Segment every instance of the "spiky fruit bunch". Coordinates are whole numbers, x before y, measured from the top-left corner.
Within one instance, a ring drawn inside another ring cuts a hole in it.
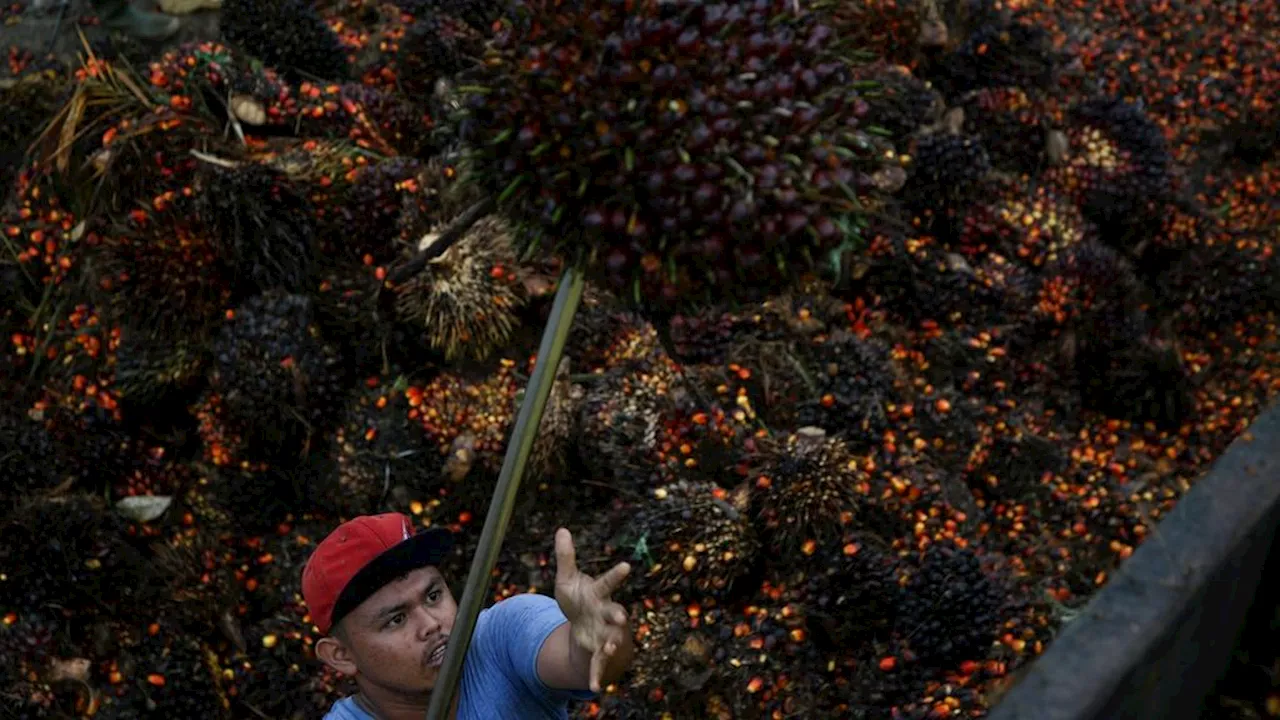
[[[1043,102],[1033,98],[1023,89],[1018,87],[985,88],[966,94],[960,105],[964,111],[967,125],[980,136],[994,167],[1001,170],[1029,174],[1038,171],[1046,165],[1045,153],[1029,150],[1045,147],[1048,111]]]
[[[297,659],[313,657],[309,646],[312,640],[298,617],[297,623],[275,619],[249,627],[245,633],[245,641],[248,651],[245,655],[225,664],[222,674],[224,690],[231,696],[233,712],[251,708],[275,717],[286,718],[303,716],[305,708],[315,708],[324,691],[322,675],[307,663],[299,663]]]
[[[621,697],[606,695],[600,699],[600,717],[641,719],[665,712],[678,716],[699,716],[704,701],[702,695],[709,677],[719,639],[716,622],[721,614],[720,610],[682,603],[667,603],[650,599],[634,603],[629,613],[636,631],[636,658]]]
[[[364,148],[373,150],[387,156],[416,155],[426,148],[431,136],[430,118],[406,99],[398,94],[357,83],[346,83],[339,85],[321,85],[305,82],[298,87],[296,111],[299,135],[306,137],[345,138]]]
[[[0,197],[6,197],[13,188],[13,183],[30,145],[38,136],[41,129],[65,102],[71,87],[65,78],[52,71],[28,74],[0,87],[0,105],[12,110],[0,123]]]
[[[404,36],[399,42],[397,65],[401,89],[418,104],[427,103],[433,98],[437,81],[452,76],[470,66],[482,55],[483,36],[465,20],[432,10],[415,14],[415,20],[405,31]]]
[[[782,437],[771,437],[756,442],[760,452],[752,459],[758,509],[771,540],[770,544],[789,556],[809,542],[829,543],[839,539],[849,524],[854,520],[857,485],[866,481],[844,442],[828,435],[820,428],[808,427]]]
[[[0,497],[5,501],[14,500],[33,491],[53,487],[62,479],[58,468],[62,464],[53,439],[43,425],[34,421],[24,413],[7,409],[0,413],[0,476],[6,479],[0,486]]]
[[[330,443],[334,472],[333,481],[313,484],[320,505],[331,507],[346,517],[377,512],[383,507],[384,494],[397,487],[421,493],[436,481],[436,464],[424,461],[422,456],[435,456],[436,450],[423,434],[421,427],[408,419],[408,404],[399,386],[400,381],[394,375],[386,378],[370,377],[348,400],[341,423],[334,432]]]
[[[40,720],[75,716],[74,702],[62,702],[63,698],[46,681],[52,674],[52,666],[59,658],[75,656],[76,650],[67,646],[65,639],[67,634],[55,615],[24,610],[20,612],[7,611],[0,625],[0,696],[4,697],[6,716],[21,720]]]
[[[1140,220],[1149,233],[1151,229],[1145,221],[1157,215],[1173,191],[1172,160],[1163,131],[1138,106],[1120,99],[1101,99],[1086,102],[1071,109],[1066,130],[1068,153],[1062,165],[1047,170],[1045,180],[1067,196],[1078,201],[1090,218],[1104,226],[1116,225],[1129,230]]]
[[[918,211],[940,213],[953,209],[976,193],[981,181],[991,169],[990,159],[979,137],[945,132],[926,133],[915,139],[911,150],[912,158],[911,171],[903,192]]]
[[[343,257],[385,267],[408,245],[416,244],[421,236],[414,226],[417,216],[428,213],[429,200],[420,179],[424,169],[421,163],[410,158],[397,157],[366,163],[362,154],[350,158],[359,162],[339,162],[332,174],[322,172],[313,178],[315,195],[325,198],[316,206],[331,251]],[[315,163],[324,164],[324,158],[312,156]]]
[[[1108,349],[1118,347],[1143,334],[1145,322],[1140,310],[1142,287],[1130,264],[1114,250],[1097,242],[1088,242],[1073,246],[1045,268],[1041,284],[1034,299],[1033,318],[1047,327],[1054,334],[1065,332],[1075,335],[1072,344],[1085,349],[1092,347]]]
[[[235,576],[235,567],[227,561],[231,555],[230,548],[216,536],[216,529],[208,527],[198,527],[183,530],[153,544],[152,564],[156,571],[160,593],[157,601],[164,618],[175,627],[196,634],[213,632],[233,612],[240,588]]]
[[[674,395],[683,388],[683,378],[674,364],[665,354],[655,353],[650,359],[632,361],[615,368],[587,387],[579,410],[578,457],[595,477],[612,479],[627,485],[648,487],[658,478],[654,463],[661,449],[663,423],[674,411]]]
[[[129,327],[122,330],[119,347],[116,354],[115,386],[122,399],[144,403],[159,403],[168,391],[189,389],[194,386],[206,366],[206,349],[202,342],[207,335],[194,333],[182,335],[162,334],[139,327]]]
[[[860,127],[870,105],[850,86],[850,68],[830,54],[837,35],[816,13],[797,13],[784,0],[738,5],[689,1],[616,6],[595,0],[553,6],[517,2],[497,34],[485,64],[484,89],[468,96],[470,160],[474,174],[500,201],[506,212],[532,228],[522,242],[586,261],[625,299],[660,309],[688,300],[734,293],[762,294],[847,241],[846,225],[866,201],[864,172],[880,164],[881,152]]]
[[[899,610],[896,633],[906,642],[915,656],[923,660],[947,663],[982,657],[982,651],[994,638],[1003,620],[1002,611],[1006,606],[1006,589],[994,571],[983,567],[978,555],[970,550],[935,543],[926,550],[920,566],[905,587]]]
[[[314,315],[314,303],[309,297],[273,291],[251,298],[231,313],[215,342],[210,380],[212,391],[220,396],[227,423],[241,431],[262,459],[300,450],[323,424],[329,413],[341,400],[343,374],[338,353],[321,339]]]
[[[967,10],[976,11],[967,21],[972,27],[960,46],[943,58],[937,71],[937,81],[949,97],[955,97],[979,88],[1012,86],[1030,88],[1048,88],[1061,61],[1060,53],[1054,48],[1050,34],[1039,24],[1029,19],[1015,15],[1005,16],[998,3],[983,0],[969,5]]]
[[[294,78],[311,76],[329,80],[342,80],[349,74],[349,62],[338,38],[311,3],[304,0],[226,0],[223,7],[223,18],[220,24],[221,33],[228,41],[264,63]]]
[[[1110,416],[1138,422],[1151,422],[1161,429],[1170,430],[1180,427],[1195,409],[1192,380],[1183,362],[1176,340],[1150,329],[1145,335],[1130,339],[1126,344],[1108,347],[1106,352],[1097,351],[1081,356],[1077,368],[1077,377],[1086,407],[1106,413]]]
[[[159,623],[153,623],[136,629],[111,669],[126,679],[104,694],[102,706],[96,716],[110,720],[137,718],[141,720],[158,720],[176,716],[210,718],[216,720],[229,716],[210,658],[213,653],[203,643]]]
[[[806,426],[815,426],[856,446],[877,441],[887,422],[884,406],[893,399],[893,378],[888,349],[880,341],[859,338],[851,333],[840,331],[807,348],[806,366],[815,385],[814,396],[799,409],[797,421]]]
[[[141,599],[140,583],[144,570],[139,557],[126,543],[123,522],[95,496],[75,495],[66,497],[27,499],[9,509],[0,525],[0,594],[0,607],[40,609],[53,607],[88,613]]]
[[[979,498],[1010,502],[1027,502],[1052,474],[1064,471],[1067,458],[1061,449],[1050,439],[1021,429],[1004,426],[1003,430],[990,430],[997,435],[976,447],[967,469],[967,481]]]
[[[566,354],[574,359],[579,371],[606,372],[627,363],[644,358],[653,358],[663,354],[657,333],[653,325],[639,315],[626,309],[616,297],[588,285],[586,289],[567,342]]]
[[[208,234],[219,245],[222,258],[230,267],[239,291],[251,294],[276,289],[298,292],[306,288],[315,254],[315,227],[313,212],[306,197],[282,174],[261,164],[252,163],[231,169],[205,164],[201,179],[202,192],[197,195],[196,211]]]
[[[446,361],[452,361],[463,355],[482,360],[506,342],[518,323],[517,312],[524,303],[525,298],[507,224],[496,215],[479,220],[466,235],[407,282],[397,288],[396,306],[401,318],[425,331],[430,347],[443,352]]]
[[[856,75],[859,81],[869,87],[865,92],[865,97],[871,105],[870,111],[865,118],[865,122],[887,131],[896,139],[904,139],[922,126],[932,124],[939,119],[945,107],[944,99],[926,82],[918,78],[905,66],[878,62],[874,64],[857,68]]]
[[[970,206],[962,220],[956,248],[966,255],[980,255],[993,250],[1016,262],[1034,269],[1057,259],[1067,250],[1094,237],[1094,226],[1087,222],[1076,205],[1043,185],[1027,189],[1011,183],[999,182],[986,187],[987,197]]]
[[[802,715],[817,705],[817,693],[828,680],[820,656],[812,642],[803,607],[784,602],[785,590],[766,584],[754,603],[746,607],[741,618],[726,617],[722,622],[727,626],[732,624],[732,630],[716,653],[716,674],[713,687],[718,691],[710,706],[731,709],[732,717],[753,720]]]
[[[651,491],[643,505],[631,510],[619,545],[636,567],[635,584],[658,594],[677,592],[690,599],[710,597],[720,601],[728,597],[737,579],[745,572],[760,544],[751,521],[749,492],[745,486],[730,491],[708,484],[675,484]]]
[[[855,47],[863,48],[870,54],[894,62],[915,64],[919,52],[922,23],[928,15],[926,3],[921,0],[869,0],[862,3],[842,3],[832,7],[833,22],[841,38],[846,38]]]
[[[799,557],[776,558],[778,584],[788,588],[788,597],[803,608],[815,641],[835,649],[855,649],[872,640],[885,639],[892,627],[901,597],[896,557],[873,540],[855,537],[851,540],[805,544]]]

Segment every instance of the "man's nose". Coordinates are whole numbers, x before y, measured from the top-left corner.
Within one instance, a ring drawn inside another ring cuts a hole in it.
[[[427,608],[419,608],[420,616],[418,622],[419,637],[424,640],[430,639],[434,634],[438,633],[441,627],[441,623],[439,618]]]

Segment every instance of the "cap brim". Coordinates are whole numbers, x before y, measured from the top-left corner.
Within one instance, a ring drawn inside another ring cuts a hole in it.
[[[355,574],[343,589],[335,605],[330,625],[333,626],[367,599],[389,583],[415,570],[425,567],[438,566],[449,556],[454,544],[453,533],[445,528],[433,527],[416,534],[381,553]]]

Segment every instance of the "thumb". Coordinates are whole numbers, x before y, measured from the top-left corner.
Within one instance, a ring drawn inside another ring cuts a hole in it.
[[[555,535],[555,550],[557,565],[557,580],[567,580],[572,578],[577,574],[576,555],[570,531],[566,528],[560,528]]]

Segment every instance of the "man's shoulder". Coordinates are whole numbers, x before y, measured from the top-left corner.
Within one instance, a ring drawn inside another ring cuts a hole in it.
[[[373,718],[358,705],[353,697],[347,697],[335,702],[328,713],[324,716],[323,720],[373,720]]]

